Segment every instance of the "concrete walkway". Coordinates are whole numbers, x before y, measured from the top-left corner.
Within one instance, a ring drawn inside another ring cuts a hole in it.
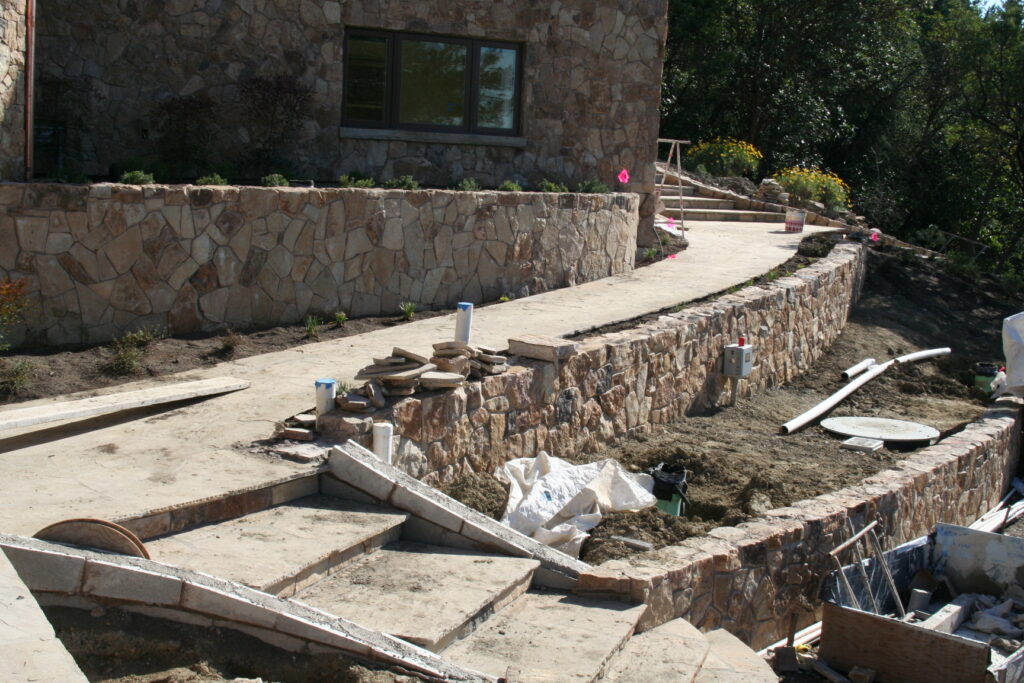
[[[250,442],[270,436],[275,422],[313,406],[313,379],[328,376],[351,382],[357,370],[396,345],[428,353],[432,343],[453,337],[455,316],[444,316],[360,335],[243,359],[160,379],[167,382],[226,375],[251,381],[250,389],[159,413],[128,418],[117,424],[92,425],[88,432],[73,424],[36,433],[48,441],[26,446],[16,431],[0,435],[0,463],[4,493],[0,506],[0,531],[30,535],[49,523],[72,517],[110,518],[208,497],[285,476],[310,467],[245,452]],[[627,274],[488,307],[475,313],[473,341],[504,349],[510,336],[529,333],[563,336],[626,320],[718,292],[769,271],[793,255],[801,236],[783,232],[778,224],[699,222],[688,224],[689,249],[677,256]],[[116,387],[116,391],[155,385],[153,380]]]

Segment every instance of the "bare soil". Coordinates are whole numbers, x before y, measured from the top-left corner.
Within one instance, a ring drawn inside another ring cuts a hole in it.
[[[1001,359],[1001,319],[1024,308],[1020,297],[1006,294],[994,280],[966,281],[950,273],[941,261],[926,260],[899,250],[877,250],[870,252],[865,290],[839,340],[807,373],[788,385],[680,420],[652,434],[578,459],[582,462],[614,457],[635,472],[662,464],[688,470],[689,500],[684,517],[673,517],[655,509],[608,515],[583,547],[580,559],[595,564],[637,552],[609,537],[618,535],[635,538],[664,547],[719,526],[735,525],[769,509],[779,507],[854,484],[903,460],[918,443],[902,449],[891,446],[869,455],[839,448],[842,439],[815,425],[791,435],[780,435],[780,425],[821,401],[844,385],[840,372],[869,356],[881,361],[913,351],[950,345],[952,356],[895,367],[870,382],[834,410],[831,415],[877,416],[919,422],[936,427],[945,438],[978,417],[989,403],[985,394],[973,387],[973,362]],[[784,271],[800,264],[793,261]]]
[[[276,681],[292,683],[318,683],[322,681],[334,681],[338,683],[412,683],[419,680],[386,670],[369,668],[341,655],[304,655],[281,650],[252,637],[227,629],[192,626],[152,618],[115,609],[87,611],[67,608],[45,608],[45,612],[59,637],[89,680],[113,683],[218,683],[224,681]]]
[[[400,316],[355,318],[340,324],[324,320],[314,336],[309,335],[305,324],[300,324],[245,331],[226,330],[216,334],[185,337],[162,337],[146,345],[138,366],[133,372],[119,373],[111,371],[108,366],[115,353],[112,344],[70,348],[17,349],[0,355],[0,404],[100,388],[209,366],[222,362],[365,333],[410,322]],[[13,393],[4,390],[3,371],[20,362],[26,362],[31,370],[26,385]],[[416,311],[413,321],[449,314],[451,310]]]

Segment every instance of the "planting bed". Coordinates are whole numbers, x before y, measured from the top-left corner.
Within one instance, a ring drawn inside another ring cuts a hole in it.
[[[699,416],[695,414],[650,435],[583,458],[588,461],[613,456],[637,472],[660,463],[680,465],[691,471],[688,516],[677,518],[652,510],[608,516],[583,548],[582,560],[595,564],[636,552],[607,537],[620,534],[652,542],[659,548],[720,526],[735,525],[758,513],[851,485],[904,459],[906,452],[887,447],[871,455],[839,449],[840,440],[814,425],[794,435],[780,436],[778,427],[842,387],[841,371],[868,356],[882,361],[902,353],[947,345],[955,351],[950,357],[893,368],[865,386],[833,411],[832,415],[866,415],[911,420],[932,425],[947,436],[982,414],[988,398],[971,385],[973,362],[1001,358],[1001,319],[1022,309],[1020,298],[1003,294],[994,281],[968,282],[948,273],[942,264],[899,252],[871,252],[864,292],[839,340],[807,373],[790,384]],[[470,504],[480,505],[480,489],[454,482],[451,488]],[[487,485],[491,497],[501,497],[500,489]]]

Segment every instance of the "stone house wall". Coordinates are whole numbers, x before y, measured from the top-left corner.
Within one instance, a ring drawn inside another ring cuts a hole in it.
[[[329,315],[341,310],[352,316],[397,313],[400,302],[413,301],[423,308],[452,306],[459,301],[483,302],[506,294],[520,296],[629,271],[634,267],[639,198],[636,194],[579,194],[234,187],[25,184],[0,184],[0,277],[27,277],[31,311],[27,326],[15,340],[55,344],[101,342],[139,326],[152,325],[175,334],[299,322],[308,314]]]
[[[444,482],[468,471],[493,471],[510,459],[535,456],[542,449],[556,456],[597,451],[606,445],[647,432],[654,425],[669,423],[724,399],[728,391],[720,369],[723,348],[742,334],[755,348],[755,367],[750,377],[740,383],[740,395],[748,395],[787,382],[808,369],[841,333],[864,278],[864,254],[859,245],[838,245],[829,256],[794,274],[766,285],[749,287],[706,304],[692,307],[631,330],[592,337],[581,342],[577,353],[557,368],[552,363],[515,359],[508,372],[450,391],[398,401],[390,410],[396,436],[396,465],[431,483]]]
[[[876,519],[882,547],[889,548],[931,532],[938,522],[968,525],[998,503],[1018,470],[1021,450],[1021,416],[1024,400],[1009,398],[998,401],[976,422],[938,444],[915,452],[896,466],[865,479],[860,484],[771,511],[735,527],[724,527],[674,546],[606,563],[580,576],[578,592],[628,596],[651,606],[640,628],[645,629],[679,616],[703,630],[725,628],[758,650],[787,636],[791,612],[799,613],[799,629],[817,621],[820,615],[819,590],[822,577],[834,568],[827,553],[851,536],[848,520],[858,529]]]
[[[24,127],[25,83],[24,77],[26,38],[26,0],[0,0],[0,180],[18,180],[24,177],[24,148],[25,144]]]
[[[162,2],[83,0],[39,0],[39,99],[54,105],[45,109],[67,130],[65,156],[90,175],[106,175],[112,165],[152,158],[163,143],[179,151],[192,145],[203,160],[235,166],[235,181],[255,178],[238,153],[251,147],[259,133],[239,105],[242,86],[253,77],[284,76],[313,90],[306,118],[285,136],[281,153],[297,176],[332,182],[341,173],[356,170],[382,178],[411,173],[428,185],[445,186],[469,176],[492,188],[509,177],[534,183],[544,177],[574,185],[584,179],[599,178],[611,187],[620,168],[630,169],[633,179],[624,189],[646,195],[640,215],[654,215],[654,166],[659,119],[658,106],[667,20],[667,0],[560,0],[553,2],[510,0],[395,0],[369,1],[257,0],[170,0]],[[346,26],[420,32],[514,42],[524,45],[521,137],[496,140],[491,136],[402,132],[398,137],[341,129],[343,37]],[[185,133],[167,133],[158,106],[180,97],[209,97],[214,108],[191,121]]]

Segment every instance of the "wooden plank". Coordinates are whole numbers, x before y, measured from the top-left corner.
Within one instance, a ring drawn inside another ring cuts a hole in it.
[[[842,607],[826,602],[823,608],[822,634],[819,657],[838,671],[848,671],[855,666],[871,668],[877,672],[877,683],[985,683],[990,651],[985,644],[934,631],[888,618]]]
[[[927,619],[919,623],[918,626],[951,635],[973,611],[976,597],[974,594],[963,594],[934,613]]]
[[[67,420],[77,420],[162,404],[237,391],[249,387],[249,381],[223,377],[195,381],[171,383],[134,391],[116,393],[69,401],[50,403],[0,412],[0,431],[16,428]]]

